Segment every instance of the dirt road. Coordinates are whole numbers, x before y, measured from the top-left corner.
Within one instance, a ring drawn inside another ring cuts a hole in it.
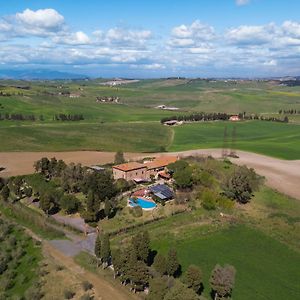
[[[266,177],[266,184],[271,187],[294,198],[300,199],[300,189],[298,186],[300,183],[300,160],[292,161],[282,160],[258,154],[242,151],[238,151],[239,159],[232,159],[232,161],[238,164],[244,164],[255,169],[260,174]],[[0,172],[0,176],[6,177],[16,175],[21,175],[31,173],[33,172],[33,163],[37,160],[44,156],[49,157],[54,157],[65,160],[68,163],[73,162],[85,165],[102,164],[112,162],[114,159],[114,153],[110,152],[82,151],[78,151],[74,152],[4,152],[0,153],[0,167],[6,167],[4,171]],[[211,155],[217,158],[221,156],[221,149],[201,149],[195,150],[172,153],[181,156],[196,155]],[[157,154],[133,153],[128,153],[125,155],[127,159],[135,159],[147,156],[169,155],[170,153]]]

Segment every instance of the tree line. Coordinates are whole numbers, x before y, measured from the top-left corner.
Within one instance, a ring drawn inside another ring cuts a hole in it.
[[[217,112],[219,113],[209,113],[201,112],[199,113],[195,113],[187,115],[181,115],[175,116],[177,115],[162,118],[160,121],[163,124],[168,121],[174,120],[178,121],[189,122],[212,121],[228,121],[232,115],[232,114],[223,113]],[[282,122],[289,122],[289,120],[287,116],[286,115],[283,119],[281,118],[260,116],[251,114],[252,115],[248,115],[245,112],[237,114],[240,120],[259,120],[263,121]]]
[[[197,266],[191,264],[183,274],[181,266],[178,258],[176,249],[170,248],[166,255],[157,252],[150,247],[151,242],[148,231],[142,231],[133,236],[127,245],[111,251],[109,236],[108,234],[98,235],[96,240],[94,252],[95,252],[97,266],[102,265],[103,269],[111,265],[114,272],[114,278],[119,279],[122,285],[129,286],[131,291],[136,292],[142,292],[147,291],[147,300],[174,300],[178,299],[193,300],[203,300],[207,299],[203,295],[204,287],[202,270]],[[221,266],[217,264],[211,273],[210,280],[211,294],[212,298],[216,300],[227,299],[231,296],[235,281],[235,275],[236,271],[234,267],[229,265]]]
[[[84,116],[81,114],[57,114],[53,116],[53,120],[58,121],[79,121],[84,120]]]
[[[18,113],[19,114],[11,114],[7,113],[3,114],[0,113],[0,120],[5,120],[22,121],[36,121],[38,119],[40,120],[44,120],[44,117],[42,115],[37,118],[36,116],[32,114],[30,115],[26,115]]]
[[[33,114],[27,115],[19,113],[11,114],[7,113],[3,114],[0,113],[0,120],[4,120],[21,121],[37,121],[35,120],[43,121],[45,120],[43,115],[37,116]],[[79,121],[84,120],[84,116],[81,114],[57,114],[53,116],[53,121]]]
[[[300,110],[293,109],[285,110],[281,109],[277,112],[280,114],[291,114],[289,115],[296,114],[300,114]]]

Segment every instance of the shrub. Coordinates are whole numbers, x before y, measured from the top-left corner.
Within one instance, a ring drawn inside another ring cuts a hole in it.
[[[85,292],[86,291],[87,291],[93,288],[93,286],[90,282],[86,281],[84,281],[82,282],[82,286]]]
[[[65,290],[64,291],[64,298],[67,299],[72,299],[75,295],[76,294],[72,291],[67,289]]]
[[[135,217],[141,217],[143,215],[143,211],[141,207],[140,206],[136,206],[130,209],[131,214]]]
[[[86,294],[82,295],[84,296],[81,296],[80,300],[90,300],[94,299],[94,297],[90,295]]]
[[[206,210],[215,210],[217,207],[217,195],[212,191],[208,189],[207,189],[203,191],[201,195],[202,205]]]
[[[234,201],[222,195],[221,194],[218,200],[218,204],[220,208],[227,209],[232,209],[234,206]]]

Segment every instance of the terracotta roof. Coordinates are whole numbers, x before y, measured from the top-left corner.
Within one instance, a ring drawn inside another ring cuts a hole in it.
[[[126,163],[118,165],[113,166],[113,168],[120,170],[125,172],[139,169],[145,168],[147,167],[143,164],[135,162],[128,162],[130,163]]]
[[[177,156],[163,156],[156,158],[151,162],[145,164],[145,167],[146,165],[148,169],[153,169],[165,167],[168,165],[177,161]]]

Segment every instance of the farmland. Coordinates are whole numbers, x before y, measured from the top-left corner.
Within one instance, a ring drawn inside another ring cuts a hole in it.
[[[151,247],[160,253],[166,254],[170,247],[176,247],[178,254],[178,258],[182,266],[183,273],[190,264],[197,264],[201,269],[204,276],[204,294],[208,297],[210,292],[209,283],[210,273],[216,263],[234,265],[237,270],[237,280],[232,298],[241,299],[257,299],[286,299],[299,297],[300,293],[298,285],[294,279],[300,275],[298,266],[300,262],[299,245],[298,239],[299,235],[299,219],[300,205],[298,201],[284,196],[267,188],[263,188],[255,194],[250,205],[237,209],[233,214],[236,220],[232,223],[224,220],[216,213],[212,212],[208,213],[202,210],[197,210],[187,214],[180,214],[153,224],[143,226],[150,232],[152,241]],[[126,241],[133,233],[114,238],[113,243],[117,245]]]
[[[19,114],[36,116],[36,121],[0,121],[0,136],[1,140],[0,151],[52,151],[85,150],[112,151],[121,150],[129,152],[151,152],[184,150],[200,148],[222,147],[223,139],[224,123],[187,124],[181,127],[169,128],[159,124],[160,118],[202,111],[207,112],[225,112],[231,114],[244,112],[268,116],[284,117],[277,114],[280,109],[300,109],[300,87],[285,87],[266,82],[249,81],[243,82],[211,82],[203,80],[191,80],[179,79],[163,80],[145,80],[117,87],[100,86],[101,80],[79,81],[25,82],[31,88],[18,90],[11,87],[21,82],[2,81],[1,90],[13,95],[0,97],[0,114]],[[286,159],[299,159],[299,115],[290,115],[290,124],[263,122],[238,123],[236,148]],[[53,120],[56,114],[74,115],[82,114],[85,120],[73,122]],[[100,103],[95,100],[99,97],[120,97],[120,103]],[[162,104],[179,108],[176,112],[157,109],[155,107]],[[74,99],[68,96],[75,93]]]

